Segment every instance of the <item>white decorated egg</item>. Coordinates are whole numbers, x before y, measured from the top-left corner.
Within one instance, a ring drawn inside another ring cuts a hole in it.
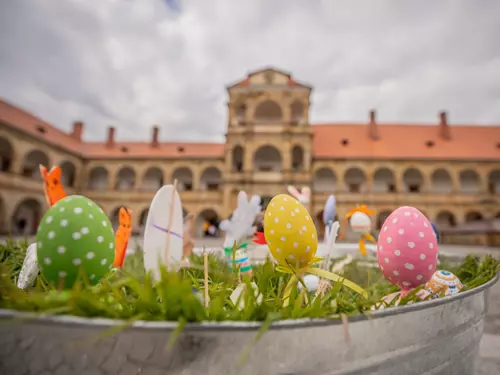
[[[397,209],[385,220],[378,238],[377,247],[377,255],[379,267],[386,278],[392,283],[399,286],[404,292],[426,283],[431,278],[436,268],[438,249],[437,240],[430,222],[420,211],[413,207],[404,206]]]
[[[434,296],[439,296],[443,291],[446,296],[451,295],[457,294],[463,287],[462,283],[457,276],[452,273],[448,271],[442,270],[438,270],[433,274],[431,279],[426,283],[425,288],[430,294]]]
[[[350,218],[350,224],[353,231],[359,233],[367,233],[371,231],[372,227],[372,221],[370,217],[365,213],[357,211],[358,212],[354,212]]]

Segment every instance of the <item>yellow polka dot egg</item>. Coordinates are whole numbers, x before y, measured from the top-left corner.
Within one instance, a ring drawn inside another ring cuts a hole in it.
[[[264,220],[264,227],[265,237],[271,253],[276,261],[283,266],[290,266],[299,268],[307,266],[315,256],[318,244],[317,232],[312,219],[305,207],[299,201],[288,195],[282,194],[274,197],[270,202],[266,210]]]

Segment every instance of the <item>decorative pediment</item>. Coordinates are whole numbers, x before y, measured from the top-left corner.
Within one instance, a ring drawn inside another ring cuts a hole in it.
[[[261,86],[295,86],[308,88],[310,87],[299,83],[292,79],[290,74],[280,70],[272,68],[265,68],[248,74],[247,78],[232,85],[228,87],[229,89],[238,87]]]

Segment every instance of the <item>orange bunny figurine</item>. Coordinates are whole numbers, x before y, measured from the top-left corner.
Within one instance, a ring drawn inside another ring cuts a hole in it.
[[[112,267],[123,267],[124,262],[132,227],[131,222],[131,211],[125,207],[121,207],[119,211],[119,226],[116,232],[115,237],[115,259]]]
[[[44,181],[44,190],[45,196],[49,206],[52,206],[60,200],[66,197],[67,195],[64,190],[63,186],[61,182],[62,172],[61,168],[58,166],[53,166],[49,172],[46,167],[42,165],[39,165],[39,168]]]

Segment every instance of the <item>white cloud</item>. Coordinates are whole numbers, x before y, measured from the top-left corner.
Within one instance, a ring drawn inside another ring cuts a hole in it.
[[[498,42],[500,2],[455,0],[441,1],[398,1],[222,0],[180,0],[180,12],[168,7],[176,0],[17,0],[0,3],[0,96],[29,110],[64,129],[69,129],[73,120],[82,119],[86,124],[86,139],[104,139],[106,125],[118,126],[118,139],[147,140],[153,124],[161,125],[161,140],[202,140],[222,141],[226,125],[226,85],[243,78],[246,73],[270,65],[289,71],[298,79],[314,86],[311,122],[366,121],[369,109],[377,108],[379,121],[418,122],[436,123],[438,110],[447,109],[454,123],[500,123],[500,46]]]

